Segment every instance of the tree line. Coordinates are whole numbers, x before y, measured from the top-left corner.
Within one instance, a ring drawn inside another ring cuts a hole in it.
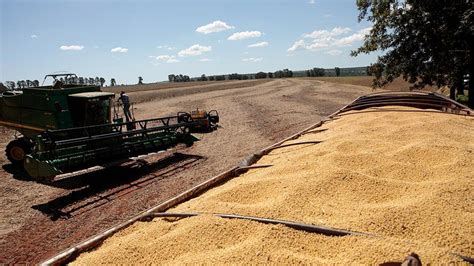
[[[99,77],[93,78],[75,77],[71,77],[66,79],[62,78],[59,79],[62,83],[67,84],[93,85],[99,85],[99,83],[102,87],[105,82],[105,79],[101,77],[100,79]],[[38,80],[20,80],[16,81],[5,81],[5,85],[8,89],[13,90],[18,89],[20,90],[25,88],[34,87],[39,87],[40,85]]]
[[[191,78],[187,75],[177,74],[172,74],[168,75],[168,82],[179,82],[202,81],[212,81],[235,80],[246,80],[253,79],[276,78],[282,78],[293,77],[293,71],[286,69],[282,69],[284,70],[279,70],[275,72],[261,72],[249,74],[241,74],[235,73],[224,75],[217,75],[207,76],[203,74],[199,77],[195,78]]]
[[[57,79],[61,82],[65,84],[91,85],[99,85],[103,87],[107,81],[102,77],[94,77],[96,78],[88,77],[90,78],[84,77],[70,77],[66,79],[63,78]],[[20,90],[25,88],[36,87],[40,86],[39,80],[20,80],[16,81],[6,81],[0,85],[8,90]],[[116,86],[117,84],[115,78],[111,78],[109,86]],[[140,76],[139,84],[143,84]]]
[[[105,84],[106,80],[102,77],[94,77],[96,78],[88,77],[90,78],[82,77],[70,77],[66,79],[62,78],[58,79],[62,82],[66,84],[70,84],[89,85],[98,85],[102,86]]]
[[[188,77],[190,76],[179,74],[172,74],[168,75],[168,82],[179,82],[202,81],[211,81],[234,80],[263,79],[268,78],[280,78],[303,77],[320,77],[329,75],[330,76],[341,76],[341,70],[338,66],[334,68],[334,72],[330,71],[331,73],[328,74],[326,69],[316,67],[311,69],[300,71],[296,71],[296,75],[292,70],[288,69],[279,70],[274,72],[265,72],[261,71],[256,73],[246,74],[241,74],[235,73],[223,75],[217,75],[207,76],[203,73],[200,77],[192,78]]]
[[[16,88],[21,89],[31,87],[35,87],[39,86],[39,81],[37,80],[19,80],[17,81],[5,81],[5,82],[4,86],[11,90],[18,89]]]

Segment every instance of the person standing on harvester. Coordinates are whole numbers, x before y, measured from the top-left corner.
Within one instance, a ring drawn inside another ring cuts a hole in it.
[[[120,96],[117,101],[117,102],[121,101],[123,106],[123,111],[126,118],[126,122],[128,122],[132,120],[132,116],[130,112],[130,105],[129,96],[124,93],[126,92],[122,91],[121,90]]]

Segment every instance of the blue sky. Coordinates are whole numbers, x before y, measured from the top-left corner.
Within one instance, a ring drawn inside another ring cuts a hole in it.
[[[113,77],[120,83],[137,83],[137,76],[142,76],[145,82],[165,81],[170,73],[198,76],[202,74],[250,73],[260,71],[274,71],[285,68],[300,70],[316,67],[330,68],[335,67],[363,66],[375,61],[377,55],[365,55],[354,58],[349,55],[350,51],[361,45],[363,36],[370,26],[367,22],[358,23],[355,0],[318,0],[234,1],[216,0],[192,1],[178,0],[172,1],[54,0],[0,0],[0,25],[1,29],[0,44],[0,81],[26,79],[41,79],[45,74],[57,71],[70,71],[86,77],[101,76],[108,80]]]

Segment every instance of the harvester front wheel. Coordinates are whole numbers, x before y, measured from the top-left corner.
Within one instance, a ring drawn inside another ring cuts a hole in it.
[[[14,140],[9,143],[6,148],[6,155],[8,159],[12,164],[17,165],[21,165],[25,159],[27,154],[31,153],[32,149],[32,145],[31,142],[24,138],[21,138]]]

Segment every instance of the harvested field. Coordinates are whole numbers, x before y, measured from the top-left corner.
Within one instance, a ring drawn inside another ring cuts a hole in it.
[[[367,87],[371,87],[373,78],[372,76],[343,76],[339,77],[326,77],[304,78],[307,79],[314,79],[327,82],[341,84],[348,84]],[[388,84],[381,89],[387,90],[398,91],[410,91],[411,84],[407,82],[401,78],[396,78],[392,83]],[[422,90],[427,91],[436,91],[439,89],[436,87],[427,86]]]
[[[198,107],[202,109],[217,109],[221,117],[221,128],[210,134],[197,134],[203,140],[175,154],[168,153],[148,158],[149,165],[137,167],[117,167],[48,184],[43,184],[29,179],[6,163],[2,152],[3,167],[0,171],[0,205],[4,207],[0,211],[0,264],[37,263],[65,249],[168,199],[197,184],[217,174],[234,166],[246,156],[302,129],[336,110],[356,97],[367,93],[371,89],[348,85],[334,85],[313,80],[285,79],[238,82],[213,83],[198,87],[170,88],[150,91],[138,86],[134,92],[129,93],[132,102],[140,102],[134,105],[134,111],[137,118],[149,118],[174,114],[178,111],[189,111]],[[13,134],[11,130],[4,130],[10,136],[2,135],[0,151],[4,149]]]
[[[216,84],[232,83],[232,81],[193,81],[191,82],[167,82],[147,83],[139,85],[126,85],[108,86],[103,88],[104,91],[119,93],[122,91],[129,92],[156,90],[175,88],[182,88],[195,86],[218,85]]]
[[[252,80],[250,81],[219,82],[204,85],[200,85],[182,86],[163,88],[159,87],[160,88],[154,90],[146,88],[142,89],[130,90],[127,94],[134,99],[134,103],[137,104],[144,102],[150,102],[158,100],[161,100],[183,96],[189,96],[195,94],[210,92],[218,90],[219,91],[237,89],[242,88],[246,88],[256,86],[263,84],[270,80]],[[116,91],[112,91],[110,92],[120,93],[121,89]],[[109,91],[107,88],[105,91]]]
[[[301,232],[281,226],[203,216],[178,220],[156,219],[149,223],[137,223],[107,240],[96,250],[82,255],[75,261],[79,264],[92,263],[150,263],[154,261],[200,263],[332,263],[343,264],[352,263],[375,264],[392,261],[400,261],[411,252],[419,254],[424,264],[459,262],[459,258],[451,253],[473,257],[474,186],[473,182],[474,162],[474,121],[472,117],[459,116],[437,112],[419,112],[416,108],[388,107],[376,112],[349,112],[323,125],[325,131],[306,134],[289,142],[322,141],[318,144],[294,145],[274,150],[259,160],[256,164],[272,164],[269,168],[254,169],[175,208],[169,212],[227,213],[295,221],[375,234],[377,237],[354,236],[328,237]]]

